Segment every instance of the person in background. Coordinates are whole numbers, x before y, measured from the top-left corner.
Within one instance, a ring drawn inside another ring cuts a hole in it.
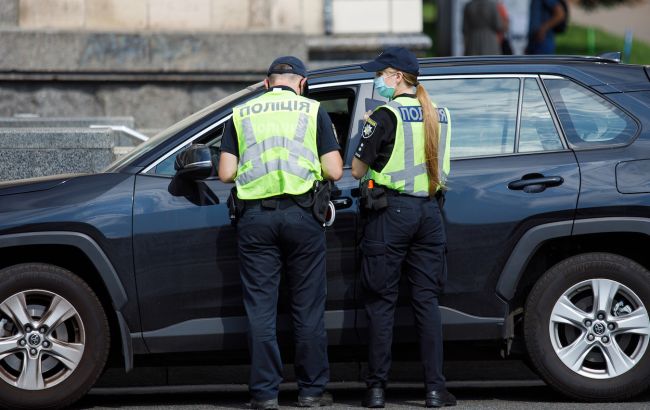
[[[497,35],[505,31],[504,24],[498,13],[496,0],[473,0],[465,6],[463,18],[463,32],[465,48],[465,55],[497,55],[501,54],[501,44]]]
[[[559,0],[531,0],[528,47],[527,48],[527,54],[555,54],[555,35],[554,28],[563,22],[566,17],[566,14]]]
[[[503,24],[503,30],[497,33],[497,37],[500,45],[501,45],[501,50],[503,55],[512,55],[513,53],[509,38],[509,16],[507,8],[502,0],[497,0],[497,10]]]

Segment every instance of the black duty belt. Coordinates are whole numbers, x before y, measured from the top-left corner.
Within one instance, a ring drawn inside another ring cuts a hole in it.
[[[259,207],[263,209],[268,209],[272,210],[277,209],[285,209],[295,205],[304,200],[306,194],[294,196],[290,195],[284,195],[255,200],[244,200],[246,208],[250,208]]]
[[[417,196],[399,192],[395,190],[383,187],[385,190],[387,196],[390,197],[411,198],[415,199],[428,200],[430,199],[429,196]]]

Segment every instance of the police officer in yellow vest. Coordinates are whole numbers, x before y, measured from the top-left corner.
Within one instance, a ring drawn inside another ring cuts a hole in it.
[[[450,116],[446,108],[435,108],[423,86],[418,83],[419,65],[417,58],[405,48],[394,47],[387,49],[374,60],[360,66],[367,71],[376,72],[375,92],[389,99],[388,103],[379,107],[367,118],[352,166],[352,176],[362,180],[362,204],[368,214],[362,244],[362,283],[365,307],[369,322],[369,352],[366,396],[362,403],[365,407],[376,408],[384,407],[384,392],[391,363],[391,349],[394,318],[402,265],[410,285],[410,296],[419,338],[426,387],[425,404],[428,408],[456,405],[456,398],[446,390],[442,367],[443,358],[441,317],[438,305],[438,296],[442,293],[447,274],[445,257],[446,237],[438,201],[450,169]]]
[[[342,175],[342,161],[331,120],[319,103],[301,96],[306,87],[307,72],[303,63],[295,57],[288,56],[276,59],[269,68],[264,84],[267,91],[260,96],[234,108],[232,120],[227,125],[222,139],[219,175],[223,182],[236,182],[238,198],[245,203],[244,211],[237,223],[240,270],[243,288],[243,297],[249,325],[249,349],[252,362],[249,387],[252,398],[251,407],[255,409],[278,409],[278,388],[282,378],[282,362],[276,338],[276,316],[280,278],[283,270],[290,292],[296,354],[295,371],[298,387],[298,406],[305,407],[332,405],[332,397],[325,389],[329,374],[324,315],[326,292],[325,262],[326,250],[324,227],[313,217],[311,208],[301,206],[314,187],[315,181],[338,180]]]

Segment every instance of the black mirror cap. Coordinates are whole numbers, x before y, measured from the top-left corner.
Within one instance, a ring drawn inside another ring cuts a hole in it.
[[[208,178],[213,174],[214,169],[211,152],[209,147],[203,144],[194,144],[179,154],[177,156],[174,165],[176,171],[176,175],[183,178],[197,180]]]

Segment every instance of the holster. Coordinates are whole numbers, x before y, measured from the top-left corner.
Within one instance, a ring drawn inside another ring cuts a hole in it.
[[[374,184],[371,179],[361,182],[360,189],[360,205],[362,210],[382,210],[388,206],[387,194],[385,188]]]
[[[440,209],[442,210],[444,206],[446,198],[445,200],[446,189],[444,188],[440,188],[435,194],[435,198],[438,203]]]
[[[315,218],[324,227],[328,219],[328,213],[330,198],[331,198],[332,184],[328,179],[323,181],[315,181],[312,193],[312,205],[311,203],[312,213]]]
[[[237,220],[242,216],[245,209],[245,201],[238,198],[237,194],[237,190],[236,186],[231,189],[230,194],[227,201],[227,205],[229,210],[229,215],[232,225],[236,224]]]

